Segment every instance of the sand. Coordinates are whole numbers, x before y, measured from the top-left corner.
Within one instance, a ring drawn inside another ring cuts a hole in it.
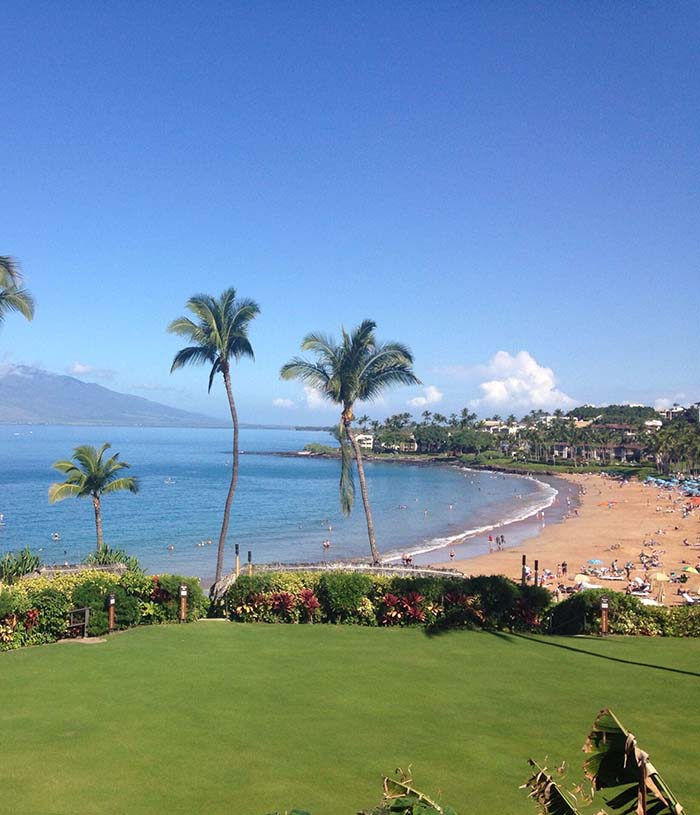
[[[682,508],[689,500],[676,491],[663,490],[634,481],[622,482],[600,475],[573,475],[564,477],[581,489],[581,503],[576,516],[573,511],[562,523],[542,527],[540,534],[517,546],[464,560],[454,561],[449,565],[467,574],[501,574],[520,581],[522,555],[527,555],[527,561],[534,573],[534,560],[538,558],[540,574],[546,568],[557,574],[557,566],[566,560],[568,568],[567,579],[550,581],[550,589],[558,582],[573,586],[575,576],[590,559],[599,558],[607,568],[615,558],[622,568],[628,560],[633,563],[632,578],[646,575],[639,558],[641,550],[649,554],[656,549],[659,553],[661,567],[649,569],[649,574],[679,572],[687,565],[696,566],[700,565],[700,507],[694,509],[686,518],[682,518]],[[678,592],[678,583],[652,584],[652,596],[662,600],[666,605],[684,603]],[[604,581],[591,577],[591,581],[610,590],[625,591],[628,581]],[[685,586],[693,591],[700,591],[700,575],[690,575]],[[643,546],[644,541],[655,540],[655,546]],[[659,596],[659,589],[663,589],[663,597]],[[690,546],[683,545],[686,538]]]

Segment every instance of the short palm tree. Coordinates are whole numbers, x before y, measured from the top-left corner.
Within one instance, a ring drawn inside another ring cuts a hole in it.
[[[249,324],[260,311],[259,306],[251,299],[236,299],[236,289],[228,288],[218,299],[204,294],[195,295],[187,301],[186,306],[196,318],[196,322],[188,317],[177,318],[168,326],[168,331],[185,337],[192,343],[176,353],[170,372],[191,364],[210,364],[209,392],[217,373],[222,373],[233,425],[233,458],[230,484],[226,500],[218,547],[215,580],[217,584],[222,577],[225,544],[228,530],[231,508],[237,484],[239,465],[239,422],[232,389],[230,360],[237,361],[243,357],[255,358],[248,336]]]
[[[21,287],[22,277],[13,258],[6,256],[0,256],[0,325],[4,320],[5,314],[15,311],[23,315],[28,321],[34,317],[34,302],[30,293]]]
[[[48,491],[49,502],[54,503],[69,497],[92,498],[95,516],[97,547],[98,552],[104,546],[101,513],[101,495],[123,491],[138,493],[138,480],[131,476],[118,476],[122,470],[130,468],[129,464],[119,460],[118,453],[105,460],[104,453],[112,446],[107,442],[98,450],[90,445],[84,445],[74,448],[73,459],[54,462],[53,467],[68,476],[64,482],[51,484]]]
[[[408,385],[421,384],[412,370],[413,358],[409,348],[399,343],[379,343],[375,337],[376,323],[367,319],[349,334],[343,329],[341,342],[337,343],[332,339],[316,333],[306,335],[300,349],[312,352],[316,358],[315,362],[296,357],[281,368],[282,379],[299,379],[317,390],[329,401],[342,407],[339,428],[341,455],[340,501],[343,513],[348,516],[354,503],[354,485],[352,477],[350,447],[354,453],[366,517],[371,554],[374,563],[380,563],[360,447],[351,428],[354,404],[358,401],[367,401],[377,397],[388,387],[398,384]]]

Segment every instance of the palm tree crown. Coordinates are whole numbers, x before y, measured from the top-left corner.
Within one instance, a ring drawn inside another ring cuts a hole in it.
[[[130,468],[128,463],[120,461],[118,452],[105,460],[104,453],[112,446],[106,442],[99,450],[90,445],[82,445],[75,448],[73,454],[73,460],[61,460],[54,463],[53,467],[68,477],[64,482],[50,484],[48,492],[49,503],[55,503],[69,497],[85,498],[91,497],[94,505],[98,550],[103,546],[100,507],[100,499],[102,495],[123,491],[137,493],[139,488],[138,479],[132,476],[119,476],[122,470]]]
[[[281,368],[282,379],[299,379],[319,391],[324,398],[342,407],[339,428],[341,456],[340,502],[343,513],[348,516],[354,502],[354,485],[352,477],[350,447],[354,451],[367,521],[368,531],[373,560],[377,562],[379,557],[374,538],[373,524],[367,495],[360,449],[351,431],[354,404],[358,401],[369,401],[378,396],[387,388],[397,384],[408,385],[421,384],[412,370],[413,356],[405,345],[398,343],[379,343],[375,336],[376,323],[367,319],[349,333],[343,328],[340,343],[321,334],[313,333],[306,336],[301,345],[302,350],[315,354],[315,362],[297,356]]]
[[[190,364],[212,364],[209,379],[209,391],[218,372],[223,374],[229,370],[229,359],[254,358],[253,350],[247,335],[249,322],[260,312],[259,306],[251,299],[236,299],[235,288],[228,288],[218,299],[204,293],[196,295],[187,300],[186,307],[197,317],[196,322],[187,317],[180,317],[172,321],[168,327],[168,331],[188,338],[193,344],[178,351],[171,366],[171,372]]]
[[[30,293],[25,289],[21,288],[22,276],[14,260],[8,256],[0,256],[0,323],[4,321],[5,314],[9,312],[20,312],[28,321],[34,317],[34,301]]]

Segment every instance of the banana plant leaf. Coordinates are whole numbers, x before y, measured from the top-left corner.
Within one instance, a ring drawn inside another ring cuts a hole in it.
[[[602,709],[598,715],[582,750],[589,755],[584,764],[584,772],[596,790],[607,788],[622,788],[615,791],[615,796],[605,802],[613,813],[635,813],[639,815],[681,815],[684,810],[650,761],[648,754],[638,747],[635,736],[626,730],[610,709]]]
[[[579,810],[575,807],[568,794],[562,790],[546,770],[541,768],[533,761],[529,760],[530,765],[536,770],[533,775],[523,786],[530,789],[529,797],[533,798],[540,806],[544,815],[580,815]]]
[[[387,777],[383,778],[384,794],[382,805],[370,811],[363,811],[357,815],[457,815],[453,809],[441,806],[424,794],[412,787],[410,777],[405,776],[399,781]]]

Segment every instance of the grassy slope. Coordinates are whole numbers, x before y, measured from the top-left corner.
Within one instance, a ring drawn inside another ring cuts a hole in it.
[[[206,621],[197,625],[145,628],[117,635],[104,645],[63,644],[0,655],[2,757],[0,783],[3,811],[49,815],[98,815],[115,812],[262,815],[279,807],[307,807],[316,815],[350,814],[377,801],[380,774],[413,763],[415,782],[455,806],[460,814],[534,812],[518,785],[527,776],[526,758],[573,761],[570,779],[578,778],[581,745],[598,708],[609,704],[640,741],[689,812],[700,811],[700,791],[696,782],[697,749],[689,748],[700,731],[700,642],[687,640],[611,639],[531,639],[483,633],[455,632],[432,638],[417,630],[381,630],[324,626],[246,626]]]

